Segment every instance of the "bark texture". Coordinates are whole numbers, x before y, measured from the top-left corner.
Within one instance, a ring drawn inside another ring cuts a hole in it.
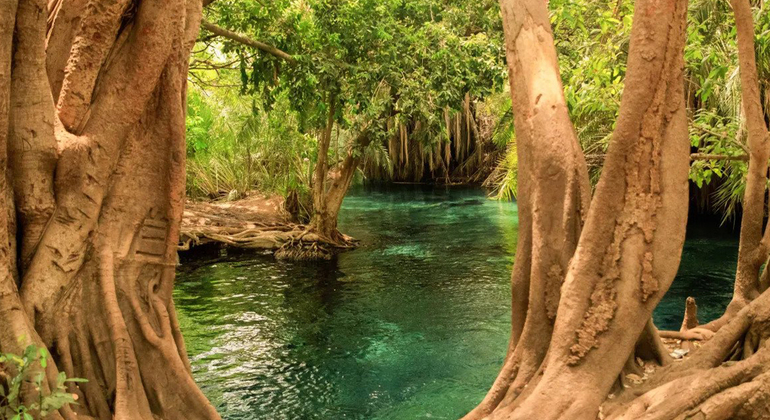
[[[318,160],[314,169],[313,178],[313,214],[310,224],[310,231],[316,234],[329,243],[342,247],[350,246],[351,239],[340,233],[337,228],[338,216],[342,203],[352,183],[355,173],[361,162],[361,150],[370,144],[369,132],[365,126],[361,132],[352,142],[343,160],[331,169],[328,161],[328,157],[333,128],[335,123],[335,97],[331,98],[327,124],[319,140],[318,149]]]
[[[742,104],[748,133],[749,163],[745,189],[742,205],[743,210],[741,225],[738,261],[733,298],[724,316],[704,326],[715,332],[768,287],[760,285],[760,270],[770,255],[770,229],[764,228],[766,187],[768,180],[768,161],[770,157],[770,139],[762,105],[756,61],[754,37],[754,24],[751,6],[748,0],[733,0],[731,4],[735,15],[741,85]]]
[[[549,231],[554,215],[538,225],[537,220],[549,206],[566,209],[561,203],[570,201],[570,190],[559,185],[557,173],[585,173],[585,162],[572,133],[572,150],[554,140],[565,137],[563,126],[571,128],[563,97],[547,8],[545,2],[501,0],[512,87],[521,173],[526,174],[519,195],[520,212],[530,220],[519,222],[522,229],[514,272],[513,331],[506,365],[485,401],[466,418],[513,419],[594,419],[607,395],[636,352],[660,359],[661,346],[654,326],[649,322],[652,311],[672,281],[678,266],[685,233],[689,152],[683,89],[683,52],[687,3],[683,1],[637,1],[625,90],[619,118],[601,178],[583,226],[575,222],[570,229],[560,228],[558,233],[569,232],[566,238],[547,237],[546,244],[570,244],[560,250],[564,263],[549,273],[559,279],[555,294],[540,291],[548,272],[535,269],[550,252],[536,238]],[[536,318],[550,319],[549,327],[537,330],[541,342],[535,346],[527,345],[527,323]],[[545,317],[532,316],[538,311],[537,299],[544,300]],[[523,287],[516,282],[522,271],[531,273]],[[516,353],[534,362],[523,370]],[[573,153],[570,161],[559,160],[567,149]],[[531,170],[544,161],[549,171]],[[544,109],[561,115],[543,114]],[[539,130],[535,136],[526,134]]]
[[[511,339],[503,368],[485,399],[465,419],[480,419],[511,404],[536,375],[547,353],[561,296],[561,287],[577,245],[588,209],[591,193],[586,164],[570,119],[563,91],[546,4],[539,0],[526,1],[502,1],[502,6],[517,142],[519,191],[518,196],[519,236],[512,280],[513,307]]]
[[[200,0],[13,0],[0,1],[0,171],[0,200],[6,211],[0,212],[0,325],[0,351],[18,351],[18,337],[47,346],[52,353],[51,375],[63,370],[70,377],[87,378],[88,382],[69,390],[79,395],[79,406],[59,412],[64,418],[132,419],[219,419],[218,414],[193,382],[172,299],[180,221],[184,200],[186,77],[189,54],[197,36],[201,17]]]
[[[683,86],[683,58],[687,0],[641,0],[636,2],[625,87],[618,121],[598,186],[561,289],[552,329],[544,330],[551,340],[543,349],[527,348],[522,356],[542,360],[534,374],[527,376],[516,386],[520,373],[513,357],[526,341],[526,323],[531,315],[534,282],[522,287],[514,283],[512,339],[505,367],[485,401],[465,418],[504,419],[765,419],[770,417],[770,294],[767,290],[767,272],[760,276],[761,264],[768,260],[769,233],[763,222],[770,142],[760,99],[754,50],[754,30],[750,0],[734,0],[732,4],[736,19],[744,105],[749,133],[750,161],[735,291],[735,296],[724,317],[704,327],[698,326],[696,302],[690,298],[680,331],[663,334],[681,340],[703,340],[702,347],[681,344],[693,353],[683,361],[657,368],[651,376],[618,386],[618,375],[640,369],[635,355],[666,352],[649,317],[676,274],[683,244],[687,214],[688,141]],[[537,65],[532,53],[552,48],[545,3],[501,0],[511,72],[515,107],[528,95],[527,77],[515,70]],[[542,249],[531,245],[535,233],[523,230],[514,270],[514,280],[535,265]],[[531,170],[524,166],[524,157],[537,166],[536,144],[518,141],[522,171]],[[530,71],[539,78],[540,90],[560,89],[559,81],[542,77],[553,71]],[[515,108],[517,134],[533,127],[519,108]],[[523,185],[524,205],[529,207],[538,195]],[[555,178],[539,175],[535,182],[547,184]],[[538,217],[531,207],[521,217]],[[537,27],[541,28],[535,37],[529,34]]]

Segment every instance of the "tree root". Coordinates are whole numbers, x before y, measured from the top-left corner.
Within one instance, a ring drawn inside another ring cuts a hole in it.
[[[217,226],[183,227],[180,234],[180,241],[179,250],[184,251],[188,250],[194,246],[213,242],[236,248],[253,249],[279,249],[285,243],[305,233],[304,229],[299,225],[274,225],[272,226],[244,227],[221,227]]]
[[[660,369],[644,383],[631,383],[629,388],[617,398],[606,400],[602,407],[603,418],[616,420],[639,419],[751,419],[768,418],[767,400],[770,383],[770,310],[770,294],[765,293],[738,313],[712,337],[683,360]]]
[[[766,346],[762,352],[749,359],[733,363],[727,363],[722,366],[685,376],[654,389],[637,398],[624,410],[620,413],[608,416],[607,419],[620,420],[631,419],[664,420],[678,418],[698,418],[695,414],[700,413],[700,418],[714,418],[727,419],[732,418],[733,410],[728,410],[727,407],[735,409],[738,404],[725,404],[730,401],[745,401],[745,389],[735,389],[741,385],[752,382],[755,378],[760,382],[766,381],[770,378],[768,362],[770,358],[770,347]],[[747,388],[753,390],[754,386]]]
[[[277,259],[301,261],[330,260],[336,253],[357,247],[357,243],[354,239],[338,232],[335,239],[329,239],[317,234],[311,229],[302,225],[286,224],[288,225],[274,225],[259,227],[219,227],[215,226],[191,227],[183,227],[180,236],[179,251],[186,251],[195,246],[207,243],[216,243],[233,248],[273,250]]]
[[[674,339],[686,341],[691,340],[705,341],[713,337],[715,333],[709,329],[703,328],[695,328],[690,330],[684,331],[659,331],[661,338]]]

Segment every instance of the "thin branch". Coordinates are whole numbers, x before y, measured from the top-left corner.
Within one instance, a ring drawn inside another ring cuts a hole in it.
[[[693,153],[689,156],[691,161],[740,161],[749,162],[749,154],[735,155],[712,154],[702,153]],[[590,166],[601,166],[603,163],[606,156],[605,154],[586,154],[585,159]]]
[[[704,127],[696,127],[696,129],[702,132],[728,141],[732,143],[740,148],[747,154],[749,154],[749,149],[745,144],[738,140],[734,138],[730,137],[723,133],[716,132]]]
[[[712,154],[698,153],[694,153],[689,156],[692,161],[714,160],[731,161],[749,161],[749,155],[739,155],[735,156],[727,155]]]
[[[238,88],[243,87],[239,84],[219,84],[206,81],[199,76],[192,72],[188,72],[188,80],[193,83],[199,86],[211,87],[218,88]]]
[[[297,61],[289,54],[275,47],[226,29],[220,27],[204,20],[201,25],[204,28],[216,35],[221,36],[226,38],[257,49],[282,59],[293,64]]]

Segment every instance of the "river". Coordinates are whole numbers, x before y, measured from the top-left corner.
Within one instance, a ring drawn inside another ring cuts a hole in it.
[[[180,270],[174,298],[197,382],[226,420],[253,420],[360,419],[364,420],[457,419],[481,400],[503,363],[510,323],[510,274],[517,237],[517,204],[487,200],[482,190],[463,187],[401,186],[356,187],[345,200],[340,216],[340,230],[362,241],[362,246],[325,263],[279,263],[270,256],[239,253],[205,261],[187,261]],[[701,323],[720,315],[730,298],[738,245],[735,233],[691,223],[677,279],[653,315],[661,328],[678,329],[686,296],[697,297]]]

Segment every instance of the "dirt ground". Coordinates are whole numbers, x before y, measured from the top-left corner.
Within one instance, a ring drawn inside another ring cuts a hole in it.
[[[187,201],[182,221],[180,236],[180,250],[186,250],[194,246],[214,242],[218,242],[225,245],[243,248],[277,249],[295,232],[302,229],[302,226],[291,222],[289,214],[283,210],[283,198],[276,195],[269,196],[259,193],[253,193],[243,199],[229,202],[201,202]]]

